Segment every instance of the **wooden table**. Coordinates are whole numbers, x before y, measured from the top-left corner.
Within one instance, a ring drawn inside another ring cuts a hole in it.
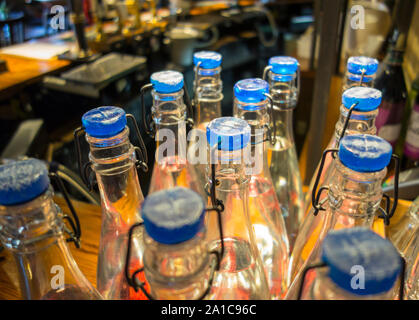
[[[79,216],[82,230],[82,244],[80,249],[75,248],[73,243],[68,244],[72,253],[82,272],[91,283],[96,287],[96,272],[98,249],[100,236],[101,220],[101,208],[98,206],[72,200],[73,204]],[[5,250],[0,255],[6,259],[0,262],[0,299],[7,299],[12,300],[21,299],[17,270],[13,257]],[[55,201],[62,209],[66,213],[70,214],[67,206],[62,198],[55,197]]]
[[[0,74],[0,99],[4,99],[8,98],[26,86],[37,82],[41,80],[43,76],[59,71],[70,65],[70,62],[65,60],[52,59],[48,60],[40,60],[5,54],[0,54],[0,59],[5,60],[7,64],[8,71]]]

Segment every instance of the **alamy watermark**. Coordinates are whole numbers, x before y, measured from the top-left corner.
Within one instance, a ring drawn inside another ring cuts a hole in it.
[[[50,23],[50,27],[54,30],[64,30],[65,28],[65,10],[64,6],[60,5],[55,5],[51,7],[51,11],[50,11],[54,16],[51,18]]]
[[[59,265],[53,265],[50,270],[50,273],[53,274],[53,275],[50,282],[51,288],[54,290],[60,290],[64,289],[65,285],[65,271],[63,266]]]
[[[355,30],[360,29],[365,29],[365,8],[361,5],[356,5],[352,6],[350,11],[353,16],[351,17],[350,24],[351,28]]]

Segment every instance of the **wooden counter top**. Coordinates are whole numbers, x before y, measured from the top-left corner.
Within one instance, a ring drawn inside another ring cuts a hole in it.
[[[101,221],[101,208],[98,206],[72,200],[73,204],[79,216],[82,230],[82,244],[80,249],[76,248],[73,243],[67,243],[70,249],[81,270],[89,281],[96,287],[96,274],[97,258],[100,235]],[[0,299],[7,299],[12,300],[21,299],[17,270],[13,257],[5,250],[0,253],[0,257],[4,257],[6,259],[0,262]],[[67,206],[65,202],[62,198],[55,197],[55,201],[62,209],[66,213],[70,214]]]
[[[9,96],[24,86],[39,81],[44,76],[62,69],[69,65],[70,61],[54,59],[46,60],[40,60],[5,54],[0,54],[0,59],[5,60],[7,64],[8,71],[0,73],[0,99],[4,97]]]

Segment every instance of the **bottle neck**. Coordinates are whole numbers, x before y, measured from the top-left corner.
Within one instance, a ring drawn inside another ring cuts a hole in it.
[[[187,164],[186,149],[186,143],[187,139],[186,132],[186,107],[183,101],[183,90],[169,94],[162,94],[152,90],[153,100],[152,112],[156,131],[156,161],[158,165],[162,167],[173,166],[183,166]]]
[[[222,83],[220,75],[221,73],[221,68],[219,67],[215,69],[204,69],[195,67],[194,92],[195,109],[194,114],[195,128],[205,130],[207,124],[212,120],[221,116],[221,103],[223,98],[222,89]]]
[[[362,112],[353,110],[349,120],[347,128],[346,127],[345,135],[362,134],[368,134],[375,135],[377,130],[375,123],[376,118],[378,113],[378,109],[372,111],[366,112]],[[337,147],[341,136],[344,125],[347,119],[349,110],[345,106],[341,105],[340,110],[340,116],[338,121],[335,127],[335,139],[336,143],[335,147]]]
[[[348,219],[342,219],[338,222],[345,224],[344,227],[348,227],[372,224],[372,221],[380,205],[383,193],[381,185],[384,178],[387,172],[386,168],[377,172],[356,172],[346,167],[337,159],[335,159],[335,169],[334,174],[329,185],[328,200],[328,205],[334,216],[342,215]]]
[[[347,71],[344,82],[343,91],[344,91],[352,87],[359,86],[365,87],[369,87],[373,88],[376,75],[375,73],[371,75],[366,75],[354,74],[348,71]]]
[[[44,248],[57,241],[57,238],[62,237],[62,233],[64,225],[60,217],[61,212],[52,199],[52,191],[50,188],[41,196],[27,203],[20,205],[6,207],[0,206],[0,238],[4,246],[14,252],[21,253],[30,253],[45,249]]]
[[[253,104],[243,103],[236,99],[234,101],[234,113],[235,117],[245,120],[249,125],[251,129],[250,152],[250,158],[246,168],[248,174],[260,176],[270,176],[267,155],[266,143],[270,143],[269,138],[270,117],[269,112],[270,103],[267,99],[257,104]],[[280,112],[286,112],[285,110]]]
[[[275,121],[276,133],[276,137],[277,145],[284,147],[294,144],[294,139],[292,123],[293,123],[293,108],[285,109],[279,109],[274,106],[273,112]]]
[[[58,299],[62,298],[73,299],[96,299],[101,298],[83,276],[75,262],[66,243],[63,231],[64,224],[62,219],[63,215],[60,209],[52,200],[52,191],[50,188],[41,196],[25,204],[0,208],[0,238],[3,245],[13,253],[18,268],[21,291],[24,299]]]
[[[272,97],[274,105],[274,109],[284,109],[295,108],[297,104],[299,92],[299,87],[297,74],[286,75],[282,75],[276,74],[270,71],[269,73],[268,80],[270,88],[270,94]]]
[[[222,95],[221,67],[213,69],[209,69],[197,68],[195,65],[194,69],[195,77],[193,83],[194,93],[199,95],[195,98],[205,97],[209,96],[214,97]]]
[[[86,135],[86,138],[90,146],[90,150],[89,157],[97,180],[101,198],[102,210],[104,214],[102,222],[102,226],[107,225],[112,225],[112,228],[122,227],[127,228],[131,225],[139,220],[139,209],[143,200],[143,196],[138,179],[136,165],[136,158],[134,148],[129,140],[129,130],[127,126],[123,131],[114,137],[106,138],[96,138]]]
[[[208,281],[211,270],[210,257],[206,240],[205,242],[206,233],[203,228],[194,238],[181,243],[169,245],[156,242],[146,233],[144,233],[144,242],[145,246],[144,257],[144,265],[145,275],[150,287],[152,295],[155,299],[164,300],[195,300],[201,297],[208,287]]]
[[[403,62],[404,52],[404,50],[397,49],[393,47],[388,51],[388,52],[385,58],[385,62],[387,65],[394,66],[401,66]]]

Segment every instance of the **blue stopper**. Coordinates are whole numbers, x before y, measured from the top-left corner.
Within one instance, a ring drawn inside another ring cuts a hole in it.
[[[269,92],[269,86],[267,82],[261,79],[257,78],[249,78],[251,79],[246,79],[238,81],[234,87],[234,94],[236,99],[243,103],[258,103],[267,99],[266,94],[270,93]]]
[[[196,52],[193,56],[193,60],[195,67],[200,61],[200,68],[207,69],[212,69],[216,68],[220,66],[222,61],[222,55],[219,53],[212,51],[198,51],[200,52]]]
[[[397,251],[390,242],[367,228],[356,227],[334,231],[330,231],[323,242],[322,251],[322,260],[329,266],[329,277],[335,284],[346,291],[356,295],[373,295],[388,292],[394,285],[401,271],[401,259]],[[358,273],[360,278],[364,275],[364,287],[360,286],[362,281],[355,281]]]
[[[356,74],[361,75],[363,71],[365,75],[371,75],[375,74],[378,68],[378,60],[370,57],[362,56],[353,56],[355,57],[350,57],[347,62],[347,71],[353,74]]]
[[[183,76],[180,72],[168,70],[169,71],[164,71],[153,73],[150,78],[154,89],[156,92],[165,94],[169,93],[173,93],[181,90],[184,84],[184,80]]]
[[[240,150],[244,148],[249,143],[251,130],[249,125],[248,125],[247,121],[238,118],[230,117],[222,117],[212,120],[207,126],[207,140],[211,148],[212,146],[217,145],[218,150],[229,151]]]
[[[123,131],[127,123],[125,111],[122,108],[110,106],[106,106],[93,109],[85,113],[82,117],[82,123],[85,130],[90,136],[97,138],[108,138],[116,135]]]
[[[16,205],[28,202],[36,198],[42,194],[48,189],[50,182],[46,165],[42,161],[35,159],[26,159],[28,160],[13,161],[0,166],[0,204],[6,206]]]
[[[387,141],[377,136],[365,134],[350,135],[345,136],[341,139],[338,152],[339,158],[343,165],[344,165],[352,170],[359,172],[375,172],[383,170],[390,162],[392,154],[392,147]]]
[[[382,95],[381,91],[377,89],[366,87],[353,87],[344,91],[342,98],[342,103],[348,110],[354,103],[358,103],[357,104],[354,109],[355,110],[363,112],[367,112],[372,111],[378,108],[381,103]]]
[[[298,68],[298,60],[292,57],[286,56],[277,56],[269,59],[269,66],[273,67],[272,68],[271,71],[276,74],[283,75],[294,75],[296,72]]]
[[[192,239],[200,230],[204,226],[205,208],[204,203],[201,197],[195,192],[189,189],[181,187],[177,187],[160,191],[150,194],[143,203],[142,208],[142,216],[147,234],[157,242],[165,244],[174,244],[183,242]]]

